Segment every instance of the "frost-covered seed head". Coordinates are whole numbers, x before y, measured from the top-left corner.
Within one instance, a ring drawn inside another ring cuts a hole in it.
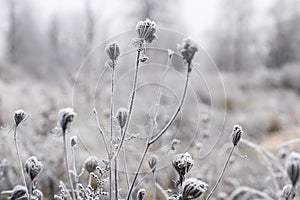
[[[157,39],[157,37],[156,33],[157,27],[155,22],[148,19],[144,20],[146,21],[139,21],[136,26],[136,32],[138,33],[138,37],[143,40],[144,40],[149,43],[150,43],[155,39]]]
[[[93,156],[90,157],[85,160],[84,165],[85,170],[89,172],[90,173],[95,171],[99,165],[99,162],[97,157]]]
[[[13,200],[15,200],[20,198],[26,195],[27,195],[27,188],[23,186],[19,185],[18,185],[16,186],[15,186],[11,194],[11,195],[10,199]]]
[[[128,115],[128,110],[125,108],[119,108],[116,115],[116,118],[121,129],[123,129],[125,126]]]
[[[33,195],[38,199],[36,200],[42,200],[43,198],[43,194],[40,190],[36,189],[33,191]]]
[[[146,194],[146,190],[144,189],[140,189],[139,191],[138,189],[137,198],[139,200],[144,200],[144,198]]]
[[[289,199],[289,198],[292,194],[293,190],[293,186],[289,184],[284,186],[282,191],[282,195],[285,199]]]
[[[156,156],[152,154],[148,160],[148,164],[153,173],[155,172],[157,163],[158,161],[157,162],[157,157]]]
[[[76,117],[76,114],[73,109],[74,108],[64,108],[59,111],[59,125],[60,125],[63,132],[64,134],[66,131],[70,126],[71,122],[73,122],[74,118],[75,115]]]
[[[182,199],[185,200],[195,199],[199,197],[200,197],[200,195],[206,191],[208,186],[206,183],[200,180],[193,178],[189,178],[183,182],[182,189]]]
[[[105,50],[106,54],[112,61],[116,61],[120,54],[120,49],[117,43],[116,42],[112,42],[108,44],[107,43]]]
[[[24,110],[21,109],[16,111],[15,110],[14,115],[15,125],[18,126],[21,122],[25,120],[27,115],[26,114],[24,111]]]
[[[75,147],[77,145],[78,141],[78,140],[77,136],[72,136],[70,139],[71,147]]]
[[[234,125],[232,133],[232,142],[234,146],[236,146],[240,140],[243,134],[243,131],[241,126],[239,125]]]
[[[195,54],[198,50],[198,47],[196,43],[190,38],[184,38],[182,42],[182,44],[177,44],[177,48],[180,53],[183,57],[183,60],[187,62],[190,65]]]
[[[180,176],[184,177],[190,170],[193,167],[194,161],[192,158],[192,156],[187,152],[183,154],[180,154],[176,155],[172,162],[172,164],[175,169]]]
[[[300,170],[300,155],[298,153],[294,152],[292,152],[288,157],[286,164],[286,169],[289,177],[291,181],[293,186],[295,186],[296,185],[299,178]]]
[[[149,59],[149,57],[144,54],[139,58],[139,61],[143,63],[148,61]]]
[[[32,157],[29,157],[25,163],[24,167],[26,172],[29,176],[31,179],[32,180],[42,171],[44,167],[43,164],[34,156],[30,156]]]

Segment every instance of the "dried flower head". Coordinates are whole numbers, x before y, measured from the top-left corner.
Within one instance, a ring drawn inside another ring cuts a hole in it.
[[[137,196],[137,200],[143,200],[146,194],[146,190],[144,189],[140,189],[139,191],[138,189]]]
[[[195,54],[198,50],[197,44],[190,38],[184,38],[182,42],[182,44],[177,44],[177,48],[180,53],[183,57],[183,60],[187,62],[190,65]]]
[[[292,152],[289,156],[286,163],[286,169],[289,177],[291,181],[293,186],[295,186],[296,185],[299,178],[300,170],[300,155],[298,153],[294,152]]]
[[[148,160],[148,164],[153,173],[155,172],[157,163],[158,161],[157,162],[157,157],[156,156],[152,154],[152,156],[151,154]]]
[[[243,131],[241,126],[239,125],[234,125],[232,133],[232,141],[234,146],[236,146],[240,140],[243,134]]]
[[[16,186],[15,186],[11,194],[11,195],[10,199],[13,200],[15,200],[25,196],[26,194],[27,196],[27,188],[23,186],[19,185],[18,185]]]
[[[34,156],[30,156],[32,157],[29,157],[25,163],[24,167],[26,172],[29,176],[31,179],[32,180],[42,171],[44,167],[43,164]]]
[[[72,136],[70,139],[71,147],[75,147],[77,145],[78,141],[78,140],[77,136]]]
[[[70,126],[71,122],[73,122],[74,118],[75,115],[76,117],[76,114],[73,109],[74,108],[64,108],[59,111],[59,125],[60,125],[63,132],[64,134],[66,131]]]
[[[34,196],[35,196],[37,200],[42,200],[43,198],[43,194],[40,190],[36,189],[34,190],[32,191],[34,192],[32,192]]]
[[[172,162],[172,164],[175,169],[179,175],[179,176],[184,177],[190,170],[193,167],[194,161],[191,156],[187,151],[186,153],[182,154],[180,154],[176,155]]]
[[[193,178],[189,178],[183,182],[182,189],[182,199],[185,200],[195,199],[197,198],[203,193],[207,190],[208,185],[204,182],[200,180]]]
[[[138,34],[138,37],[146,42],[150,43],[155,39],[157,39],[156,31],[157,29],[156,24],[155,22],[148,19],[144,20],[146,21],[139,21],[136,26],[136,30]]]
[[[88,157],[84,163],[84,166],[85,170],[89,172],[90,173],[95,171],[99,165],[99,163],[98,158],[94,156],[90,156],[89,159]]]
[[[16,111],[15,110],[14,115],[15,125],[17,126],[26,119],[27,114],[24,112],[25,111],[21,109]]]
[[[117,43],[116,42],[112,42],[108,44],[107,43],[105,50],[105,52],[108,57],[109,58],[113,61],[116,61],[120,54],[120,49]]]
[[[121,129],[123,129],[125,126],[128,115],[128,110],[125,108],[119,108],[116,115],[116,118]]]

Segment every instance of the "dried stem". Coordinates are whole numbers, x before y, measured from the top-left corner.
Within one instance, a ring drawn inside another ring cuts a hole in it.
[[[64,149],[64,153],[66,168],[68,181],[70,186],[73,199],[77,199],[75,197],[75,195],[72,182],[71,176],[69,170],[69,166],[67,152],[66,134],[67,133],[63,132],[63,137]]]
[[[156,174],[154,170],[153,173],[153,198],[151,199],[156,200]]]
[[[79,196],[79,192],[78,185],[79,182],[77,173],[76,164],[75,150],[75,146],[73,147],[72,148],[72,153],[73,165],[73,169],[75,182],[75,186],[77,197]]]
[[[262,197],[267,200],[271,200],[274,198],[272,198],[267,194],[263,192],[257,190],[253,188],[245,187],[247,186],[244,186],[240,187],[234,190],[228,198],[227,200],[231,200],[235,199],[236,196],[243,192],[246,192],[258,195]]]
[[[102,129],[100,125],[98,114],[95,108],[94,111],[94,112],[97,124],[98,129],[104,143],[105,149],[107,153],[108,158],[109,160],[110,154],[109,156],[109,151],[108,147],[104,133],[104,131]]]
[[[24,185],[27,189],[27,187],[26,181],[24,173],[23,166],[21,158],[19,149],[18,145],[17,134],[17,126],[16,124],[14,131],[14,138],[15,146],[19,162],[20,167],[23,180],[24,184]]]
[[[118,163],[117,158],[114,160],[115,164],[114,174],[115,176],[115,200],[118,200],[118,172],[117,167],[118,169]]]
[[[172,116],[168,123],[161,129],[155,137],[150,140],[150,137],[148,140],[142,158],[140,162],[137,170],[136,170],[134,178],[127,196],[126,199],[129,200],[132,192],[140,170],[150,146],[155,142],[165,133],[175,120],[181,109],[183,105],[187,92],[190,76],[191,71],[190,64],[187,69],[186,78],[185,84],[182,96],[179,104],[175,112]]]
[[[210,199],[210,198],[216,189],[220,182],[224,174],[229,162],[233,152],[236,146],[234,145],[231,149],[227,159],[225,163],[221,173],[218,179],[217,180],[217,181],[213,188],[210,192],[206,199],[206,200]]]
[[[126,179],[127,189],[129,189],[129,180],[127,166],[126,155],[126,151],[125,142],[123,145],[123,163]],[[123,135],[123,127],[121,130],[121,135]]]

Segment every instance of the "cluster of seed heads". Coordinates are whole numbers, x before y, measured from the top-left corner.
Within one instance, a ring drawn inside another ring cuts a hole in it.
[[[180,182],[182,185],[182,181],[186,174],[190,171],[194,164],[194,161],[191,155],[187,152],[183,154],[180,154],[176,155],[172,162],[172,164],[174,168],[178,174],[181,180],[180,181]]]
[[[24,111],[24,110],[21,109],[16,111],[15,110],[14,115],[15,125],[17,126],[26,119],[27,115]]]
[[[193,178],[189,178],[184,181],[182,185],[182,200],[186,200],[195,199],[201,196],[207,189],[208,185],[204,182],[200,180]]]
[[[13,200],[19,199],[19,198],[27,196],[28,194],[27,188],[21,185],[16,185],[18,186],[15,186],[12,192],[10,199]]]
[[[182,44],[178,44],[177,47],[178,51],[180,52],[182,56],[184,61],[190,66],[192,62],[193,58],[195,54],[198,50],[198,46],[197,45],[193,40],[189,38],[185,38],[182,42]]]

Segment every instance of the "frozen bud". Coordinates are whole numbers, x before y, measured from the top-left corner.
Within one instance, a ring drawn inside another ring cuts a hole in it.
[[[73,122],[74,118],[74,117],[76,114],[73,109],[74,108],[64,108],[59,111],[59,124],[61,127],[64,134],[65,132],[70,126],[71,122]]]
[[[190,65],[195,54],[198,50],[197,44],[192,40],[189,38],[184,38],[182,42],[182,44],[178,44],[177,47],[178,50],[182,56],[184,61],[185,61]],[[191,70],[190,68],[189,70]]]
[[[43,164],[34,156],[30,156],[32,157],[29,157],[25,163],[24,167],[26,172],[29,176],[31,179],[32,180],[42,171],[44,167]]]
[[[176,145],[180,143],[180,141],[181,140],[175,139],[172,140],[171,149],[174,150],[176,149]]]
[[[85,170],[89,172],[90,173],[95,171],[99,165],[98,158],[94,156],[89,157],[84,163],[84,166]]]
[[[157,162],[157,157],[156,156],[152,154],[148,160],[148,164],[153,173],[155,172],[157,163],[158,161]]]
[[[291,181],[293,186],[295,186],[296,185],[299,178],[300,171],[300,167],[299,162],[300,164],[300,158],[299,160],[300,155],[298,153],[294,152],[292,152],[289,156],[286,163],[286,169],[289,177]]]
[[[175,169],[179,175],[179,176],[184,177],[190,170],[193,167],[194,161],[191,156],[187,151],[186,153],[182,154],[180,154],[176,155],[172,162],[172,164]]]
[[[156,30],[157,30],[156,23],[153,21],[149,21],[151,20],[147,19],[144,21],[139,21],[136,26],[136,32],[138,33],[138,37],[143,40],[149,43],[150,43],[155,39],[157,39]]]
[[[199,197],[200,197],[200,195],[206,191],[208,186],[206,183],[200,180],[193,178],[189,178],[183,182],[182,189],[182,199],[185,200],[195,199]]]
[[[234,125],[232,133],[232,142],[234,146],[236,146],[240,140],[242,136],[243,132],[242,127],[239,125]]]
[[[289,196],[290,198],[293,192],[293,186],[289,184],[290,185],[285,185],[283,188],[282,193],[282,197],[283,195],[284,199],[289,199]]]
[[[112,42],[108,44],[107,45],[105,49],[106,54],[112,61],[116,61],[120,54],[120,49],[117,43],[116,42]]]
[[[38,200],[42,200],[43,198],[43,194],[40,190],[36,189],[32,192],[33,194],[36,198]]]
[[[78,141],[78,140],[77,136],[74,136],[70,138],[71,147],[73,147],[77,145]]]
[[[149,57],[144,54],[139,58],[139,61],[143,63],[149,60]]]
[[[123,129],[126,123],[126,122],[128,115],[128,110],[125,108],[120,108],[117,112],[116,118],[121,129]]]
[[[25,120],[27,115],[26,114],[22,109],[15,111],[14,114],[15,125],[18,126],[21,122]]]
[[[138,189],[137,196],[137,200],[144,200],[144,198],[146,194],[146,190],[144,189],[140,189],[139,191]]]
[[[15,186],[13,190],[10,198],[11,200],[15,200],[25,196],[26,194],[27,196],[27,188],[23,186],[19,185]]]

